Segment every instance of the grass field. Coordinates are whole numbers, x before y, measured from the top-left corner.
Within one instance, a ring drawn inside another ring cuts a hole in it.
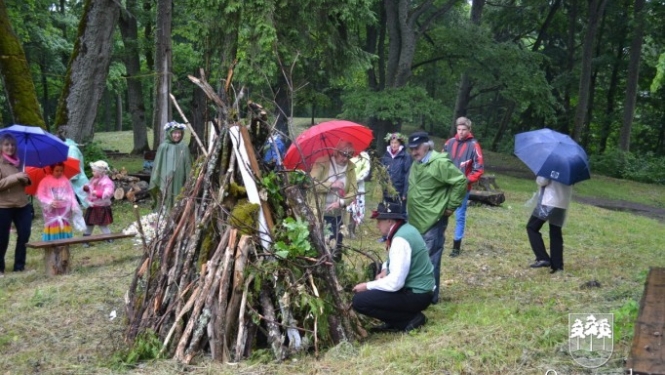
[[[430,322],[422,329],[408,334],[376,334],[360,343],[341,345],[324,352],[320,358],[303,357],[276,364],[259,357],[237,364],[213,364],[205,357],[198,358],[195,365],[183,366],[167,359],[145,362],[135,366],[119,366],[115,355],[123,346],[124,298],[142,250],[129,239],[90,247],[73,246],[73,269],[70,275],[50,278],[44,275],[41,250],[28,250],[28,273],[7,273],[0,283],[0,375],[47,374],[129,374],[154,375],[177,374],[544,374],[550,369],[560,374],[621,374],[630,348],[637,308],[649,267],[665,266],[662,243],[665,224],[656,220],[576,203],[572,204],[564,231],[566,271],[552,276],[547,271],[527,268],[533,259],[524,228],[530,212],[524,204],[536,190],[534,181],[497,174],[497,180],[506,195],[506,202],[500,207],[470,206],[462,257],[448,258],[448,240],[442,265],[441,302],[425,311]],[[575,363],[568,350],[568,313],[614,313],[613,355],[605,365],[595,370],[586,370]],[[665,187],[641,184],[595,176],[575,188],[575,195],[630,201],[665,208]],[[349,243],[359,248],[381,251],[374,223],[370,219],[360,226],[358,238]],[[133,208],[127,203],[115,202],[113,231],[119,231],[135,220]],[[98,133],[96,140],[122,151],[131,146],[131,133]],[[524,168],[510,156],[486,153],[486,163]],[[42,224],[39,211],[33,225],[32,240],[40,239]],[[140,158],[112,161],[115,166],[140,164]],[[379,194],[370,182],[370,207],[375,206]],[[13,234],[6,258],[10,270],[13,263]],[[149,213],[148,203],[139,206],[140,214]],[[585,287],[596,281],[597,287]]]

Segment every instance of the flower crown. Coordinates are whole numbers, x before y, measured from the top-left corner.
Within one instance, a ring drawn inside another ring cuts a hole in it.
[[[165,132],[166,131],[179,130],[183,130],[183,132],[186,128],[186,125],[173,121],[165,124],[163,128]]]
[[[404,144],[407,142],[407,137],[398,132],[393,132],[395,133],[389,133],[385,136],[384,140],[389,143],[392,139],[396,139],[400,141]]]

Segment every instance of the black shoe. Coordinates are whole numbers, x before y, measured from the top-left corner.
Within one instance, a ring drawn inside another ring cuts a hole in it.
[[[418,328],[422,326],[427,323],[427,317],[426,319],[425,315],[420,312],[408,323],[404,329],[405,332],[408,332]]]
[[[449,256],[454,258],[455,257],[459,256],[461,252],[461,250],[459,249],[452,249],[451,254],[450,252]]]
[[[539,260],[529,266],[532,268],[535,268],[550,267],[550,262],[546,260]]]
[[[563,272],[563,268],[551,268],[550,270],[550,274],[554,274],[559,272]]]
[[[376,333],[395,332],[399,331],[397,328],[387,323],[382,323],[382,324],[369,328],[369,332]]]

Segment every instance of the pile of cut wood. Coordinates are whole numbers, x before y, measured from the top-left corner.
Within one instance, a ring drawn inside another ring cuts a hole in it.
[[[195,165],[179,202],[169,213],[162,216],[163,228],[147,246],[127,294],[126,309],[129,324],[125,336],[128,342],[135,343],[148,335],[155,335],[161,343],[161,354],[188,364],[198,356],[207,355],[218,361],[240,361],[258,348],[269,348],[277,361],[297,352],[318,352],[320,348],[354,340],[366,334],[350,306],[348,293],[344,292],[332,261],[331,249],[324,239],[322,224],[307,204],[307,189],[290,184],[293,172],[267,172],[259,165],[255,154],[269,134],[269,127],[257,104],[248,106],[249,126],[234,122],[228,114],[240,112],[218,97],[206,81],[190,77],[217,106],[221,120],[214,124],[215,134]],[[312,249],[311,253],[301,253],[293,241],[302,240],[301,232],[295,233],[282,223],[286,221],[302,224]],[[278,243],[282,252],[274,251]]]
[[[121,200],[125,199],[131,202],[136,202],[145,199],[149,197],[148,186],[149,186],[148,182],[142,180],[138,177],[129,175],[124,167],[119,170],[113,169],[109,175],[110,179],[114,182],[115,186],[114,197],[115,200]]]

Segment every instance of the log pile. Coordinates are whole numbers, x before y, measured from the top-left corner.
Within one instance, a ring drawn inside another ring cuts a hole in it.
[[[307,189],[289,183],[294,172],[264,173],[257,162],[253,135],[248,127],[237,123],[228,115],[230,106],[220,98],[205,80],[189,77],[216,104],[220,120],[215,124],[218,131],[207,151],[196,163],[179,202],[162,219],[166,221],[163,228],[147,246],[127,294],[126,305],[128,324],[125,338],[131,345],[146,335],[155,335],[161,344],[160,355],[190,364],[197,356],[210,355],[216,361],[240,361],[258,348],[268,348],[276,360],[282,360],[295,353],[310,352],[317,354],[322,347],[355,340],[366,335],[352,309],[332,262],[331,247],[325,242],[322,226],[307,204]],[[281,223],[285,221],[302,225],[312,250],[302,253],[297,241],[303,239]],[[252,125],[261,122],[269,128],[261,114],[248,105]]]
[[[119,170],[114,169],[109,173],[109,177],[115,183],[114,198],[116,200],[121,200],[125,199],[131,202],[137,202],[149,197],[148,186],[149,186],[148,182],[142,180],[138,177],[129,175],[124,167]]]

